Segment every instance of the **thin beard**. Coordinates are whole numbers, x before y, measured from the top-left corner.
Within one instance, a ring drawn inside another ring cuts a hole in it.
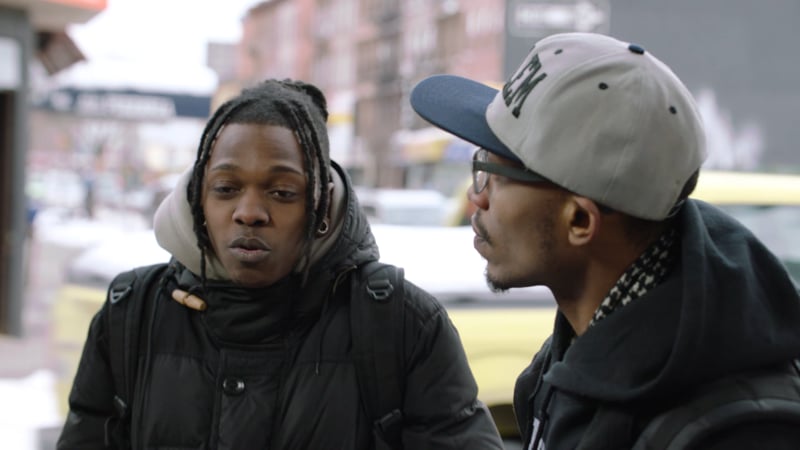
[[[508,289],[497,284],[490,277],[488,270],[488,260],[487,262],[487,267],[484,272],[484,275],[487,286],[491,292],[496,293],[501,293],[507,291]],[[484,226],[477,220],[475,220],[474,225],[478,232],[481,238],[485,241],[487,245],[491,246],[493,242]]]
[[[477,230],[480,236],[487,244],[491,246],[493,244],[493,240],[490,237],[487,230],[485,228],[480,222],[479,219],[479,215],[474,222],[473,221],[475,227]]]
[[[487,286],[491,292],[496,293],[503,293],[509,290],[509,288],[500,286],[494,283],[494,281],[490,279],[490,277],[488,273],[488,269],[484,271],[484,274]]]
[[[543,219],[536,223],[536,231],[541,237],[538,250],[543,255],[550,255],[554,246],[553,238],[555,231],[555,221],[546,215]],[[506,285],[500,284],[495,280],[492,280],[488,272],[488,265],[484,272],[484,276],[488,287],[493,293],[500,293],[508,291],[510,287]],[[475,226],[483,239],[491,245],[488,234],[476,219]]]

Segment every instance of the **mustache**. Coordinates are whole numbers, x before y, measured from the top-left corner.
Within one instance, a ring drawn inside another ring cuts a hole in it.
[[[250,250],[263,250],[267,251],[271,250],[270,246],[266,242],[259,238],[252,236],[240,236],[231,241],[228,248],[244,248]]]
[[[491,246],[492,242],[486,229],[482,224],[480,220],[479,214],[476,212],[472,219],[472,223],[474,230],[480,238],[484,240],[484,241]]]

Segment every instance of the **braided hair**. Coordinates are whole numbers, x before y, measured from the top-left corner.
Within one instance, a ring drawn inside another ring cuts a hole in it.
[[[206,254],[213,247],[205,225],[206,220],[202,205],[202,195],[204,178],[215,140],[225,125],[231,123],[282,126],[294,132],[304,157],[304,168],[307,179],[306,200],[305,253],[307,260],[310,256],[311,246],[316,230],[321,226],[330,202],[327,186],[330,179],[330,164],[329,145],[326,124],[328,116],[326,100],[322,92],[314,85],[300,81],[287,79],[283,80],[270,79],[244,91],[238,96],[222,104],[208,121],[202,135],[187,192],[193,219],[193,227],[201,254],[201,278],[204,288],[206,283]],[[308,265],[303,278],[307,277]]]

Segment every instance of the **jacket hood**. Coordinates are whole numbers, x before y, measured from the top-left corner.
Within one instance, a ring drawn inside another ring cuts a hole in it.
[[[331,174],[334,184],[333,195],[331,201],[331,231],[313,242],[310,256],[311,274],[326,271],[338,272],[344,268],[354,266],[367,261],[379,259],[378,249],[367,220],[359,204],[348,175],[337,163],[331,161]],[[159,245],[166,250],[179,262],[194,274],[200,274],[201,253],[193,227],[193,220],[187,195],[187,188],[193,168],[189,167],[182,175],[176,187],[162,202],[156,212],[154,219],[154,232]],[[207,254],[207,277],[212,280],[229,280],[229,276],[223,266],[213,254]],[[299,272],[309,263],[304,258],[298,264],[294,272]]]
[[[747,229],[717,208],[697,200],[689,200],[676,220],[681,239],[679,260],[666,280],[648,293],[603,320],[572,343],[560,359],[560,354],[566,347],[568,323],[559,312],[553,342],[554,362],[544,379],[558,389],[600,400],[618,402],[646,399],[685,388],[720,376],[761,366],[789,361],[800,354],[800,299],[797,291],[781,262]]]
[[[335,202],[342,204],[335,220],[340,229],[334,231],[339,238],[329,240],[325,251],[312,254],[312,273],[322,271],[330,271],[335,274],[366,262],[379,259],[379,249],[370,227],[367,217],[360,205],[350,179],[346,172],[335,162],[331,161],[333,177],[339,180],[335,188],[336,190],[341,182],[343,196]]]

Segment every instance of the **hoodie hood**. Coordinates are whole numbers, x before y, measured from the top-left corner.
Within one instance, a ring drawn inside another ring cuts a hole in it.
[[[307,264],[311,264],[310,274],[326,271],[336,273],[346,267],[351,267],[370,260],[377,260],[379,255],[377,246],[366,217],[362,212],[348,176],[344,170],[335,162],[331,161],[331,174],[334,186],[331,202],[331,231],[324,236],[316,239],[312,244],[309,263],[303,258],[295,268],[295,272],[300,272]],[[160,204],[154,217],[154,230],[157,242],[179,262],[194,274],[199,275],[201,264],[201,253],[193,227],[193,219],[187,195],[187,188],[192,172],[191,166],[181,176],[175,188]],[[230,279],[225,269],[219,261],[210,251],[206,253],[206,273],[209,280],[226,281]]]
[[[781,262],[741,224],[711,205],[692,199],[685,204],[676,222],[681,239],[679,260],[666,280],[640,298],[614,313],[568,345],[571,329],[561,313],[557,317],[553,345],[553,363],[543,379],[557,389],[603,401],[620,402],[644,400],[669,393],[728,374],[770,364],[785,362],[800,355],[800,299],[797,291]]]

